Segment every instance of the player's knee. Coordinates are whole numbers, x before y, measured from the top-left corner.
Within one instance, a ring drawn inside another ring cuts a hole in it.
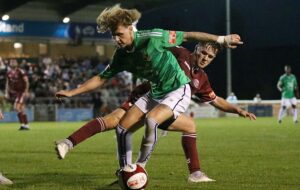
[[[282,109],[285,110],[286,108],[286,106],[282,106]]]
[[[107,130],[111,129],[116,128],[116,127],[120,120],[121,119],[116,116],[112,115],[107,115],[109,116],[105,116],[103,119],[105,123],[106,127]]]
[[[292,108],[295,109],[296,109],[296,105],[292,105]]]
[[[193,121],[191,124],[190,122],[187,126],[186,124],[182,131],[184,133],[188,133],[188,134],[192,133],[196,133],[196,125]]]

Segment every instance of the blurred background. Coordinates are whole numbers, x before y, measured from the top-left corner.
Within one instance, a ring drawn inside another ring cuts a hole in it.
[[[228,53],[224,50],[206,70],[213,88],[217,95],[226,98],[232,91],[236,95],[241,105],[248,109],[253,109],[263,116],[275,115],[281,95],[276,86],[278,79],[284,72],[284,65],[288,64],[292,66],[292,72],[298,77],[300,73],[300,37],[298,33],[300,26],[300,1],[290,0],[242,0],[238,1],[214,0],[126,0],[121,1],[91,0],[62,0],[58,1],[42,0],[0,0],[0,15],[2,19],[0,23],[0,104],[6,115],[6,121],[12,121],[17,118],[9,113],[12,106],[4,100],[4,94],[6,73],[9,68],[8,61],[13,58],[17,58],[21,68],[25,70],[30,80],[30,95],[28,112],[32,114],[31,120],[83,120],[101,114],[108,113],[115,108],[126,99],[132,87],[132,77],[130,73],[121,73],[107,83],[105,87],[93,93],[66,100],[62,104],[54,99],[55,92],[62,89],[72,89],[92,76],[102,71],[110,61],[115,49],[110,34],[97,34],[95,21],[100,12],[106,7],[119,3],[126,8],[136,8],[142,12],[142,18],[137,25],[138,29],[145,29],[158,28],[187,31],[201,31],[221,35],[225,35],[228,31],[239,34],[244,42],[243,46],[231,52],[230,68],[228,68]],[[262,100],[276,100],[258,106],[252,99],[259,93]],[[74,110],[67,114],[68,108],[83,108],[76,115]],[[188,43],[183,45],[192,51],[195,44]],[[213,109],[210,115],[217,115]],[[200,115],[207,113],[198,110]],[[255,106],[251,108],[253,102]]]

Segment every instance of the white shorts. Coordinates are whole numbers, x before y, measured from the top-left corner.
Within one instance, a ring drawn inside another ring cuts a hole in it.
[[[281,106],[286,106],[288,108],[292,105],[296,105],[297,103],[297,99],[294,97],[289,99],[286,98],[282,98],[281,101]]]
[[[187,109],[190,103],[191,97],[191,91],[190,86],[189,84],[185,84],[176,90],[169,93],[164,96],[163,98],[159,99],[154,99],[150,98],[149,93],[148,93],[140,98],[135,102],[135,104],[143,113],[147,113],[155,107],[156,105],[161,104],[167,105],[170,109],[172,109],[174,116],[174,118],[177,118],[180,114],[185,112]]]

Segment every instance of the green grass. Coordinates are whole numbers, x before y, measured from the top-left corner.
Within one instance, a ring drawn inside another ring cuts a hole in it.
[[[180,142],[180,133],[170,133],[165,137],[159,139],[157,146],[147,166],[147,170],[150,176],[148,190],[190,190],[194,189],[209,190],[233,190],[237,189],[246,190],[268,190],[287,190],[300,189],[300,125],[295,125],[291,122],[291,118],[286,118],[282,125],[277,124],[275,118],[259,118],[254,122],[240,118],[223,118],[221,119],[205,119],[197,120],[198,128],[198,146],[202,168],[209,176],[217,180],[213,183],[201,184],[187,184],[187,178],[188,172]],[[117,168],[116,147],[114,131],[100,134],[76,147],[64,160],[57,160],[54,150],[54,141],[68,136],[71,132],[80,127],[83,123],[36,122],[31,124],[31,131],[18,131],[18,123],[0,123],[0,170],[16,183],[12,186],[0,186],[1,189],[47,190],[114,189],[118,187],[108,187],[107,185],[115,180],[114,173]],[[134,149],[136,154],[141,139],[142,131],[138,131],[134,137]]]

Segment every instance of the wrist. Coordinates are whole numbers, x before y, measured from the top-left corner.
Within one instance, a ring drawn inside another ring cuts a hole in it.
[[[225,36],[218,36],[217,41],[217,43],[221,44],[221,45],[225,43]]]

